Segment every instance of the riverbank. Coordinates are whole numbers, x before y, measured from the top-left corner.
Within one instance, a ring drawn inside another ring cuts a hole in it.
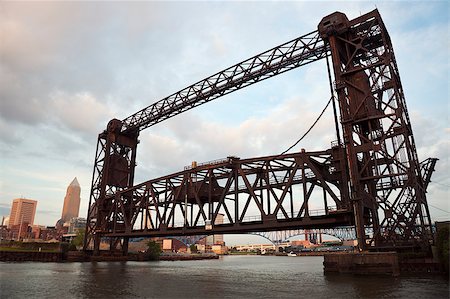
[[[108,261],[136,261],[140,262],[145,261],[149,261],[148,257],[145,256],[145,254],[137,253],[138,254],[131,253],[125,256],[117,255],[103,255],[87,257],[78,253],[78,260],[74,254],[69,253],[68,260],[73,262],[78,261],[93,261],[97,262]],[[155,260],[164,261],[184,261],[203,260],[218,259],[219,257],[218,255],[209,253],[205,254],[193,254],[177,253],[173,253],[167,254],[163,253]]]
[[[334,251],[309,251],[307,252],[301,252],[295,253],[297,257],[298,256],[323,256],[326,254],[335,254],[350,253],[352,252]],[[249,255],[268,256],[288,256],[288,253],[273,253],[259,254],[255,252],[228,252],[230,253],[224,255],[243,256]]]
[[[26,262],[30,261],[35,262],[64,262],[64,256],[62,252],[42,251],[17,250],[16,250],[8,249],[10,250],[4,250],[0,251],[0,262]]]
[[[6,251],[0,251],[0,261],[3,262],[78,262],[89,262],[93,261],[97,262],[106,261],[148,261],[148,258],[143,254],[136,254],[132,253],[126,256],[120,255],[110,255],[102,254],[98,256],[90,256],[81,251],[70,251],[66,253],[61,252],[35,251],[16,250],[16,251],[10,249]],[[179,261],[200,260],[217,259],[220,257],[215,254],[192,254],[173,253],[169,254],[161,254],[158,259],[162,261]]]

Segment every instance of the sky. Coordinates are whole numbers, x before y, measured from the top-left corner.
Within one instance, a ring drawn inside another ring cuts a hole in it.
[[[12,199],[21,197],[38,200],[35,224],[54,225],[61,215],[66,188],[76,176],[81,186],[80,216],[86,217],[97,137],[111,118],[123,119],[137,111],[191,84],[261,52],[315,30],[321,18],[335,11],[345,12],[350,20],[377,7],[391,36],[420,160],[430,157],[440,158],[427,194],[432,220],[450,220],[449,189],[450,185],[449,90],[449,5],[447,1],[423,1],[305,2],[301,1],[239,2],[16,2],[1,1],[0,6],[0,216],[9,214]],[[135,182],[141,182],[181,170],[192,161],[209,161],[233,155],[245,158],[281,153],[296,141],[312,124],[330,97],[325,61],[319,61],[256,84],[179,115],[141,132]],[[331,112],[329,108],[311,133],[292,151],[327,149],[334,138]]]

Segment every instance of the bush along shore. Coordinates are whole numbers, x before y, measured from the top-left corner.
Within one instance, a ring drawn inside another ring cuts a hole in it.
[[[102,261],[174,261],[212,259],[217,259],[220,257],[215,254],[197,254],[175,253],[162,253],[158,243],[151,241],[147,244],[148,248],[145,252],[131,253],[124,255],[120,252],[112,252],[106,251],[100,252],[100,256],[92,256],[90,252],[77,251],[75,245],[68,243],[57,243],[31,242],[9,241],[2,241],[0,244],[0,262],[26,262],[30,261],[37,262],[79,262]]]
[[[63,261],[66,255],[70,248],[70,243],[55,243],[33,242],[7,241],[2,241],[0,244],[0,261],[10,262],[11,261],[16,262],[27,261],[50,262],[59,262]]]

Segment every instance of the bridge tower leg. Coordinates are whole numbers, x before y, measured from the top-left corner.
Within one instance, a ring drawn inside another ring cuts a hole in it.
[[[129,241],[129,237],[125,237],[123,238],[122,249],[122,253],[124,256],[128,254]]]
[[[124,133],[121,131],[122,127],[122,121],[114,119],[109,122],[107,129],[99,135],[98,140],[94,166],[85,236],[83,250],[88,251],[93,250],[93,255],[99,255],[103,235],[115,229],[123,229],[126,225],[124,219],[126,219],[127,207],[131,205],[131,201],[118,201],[114,194],[119,191],[133,186],[136,155],[136,150],[138,142],[138,132],[134,131]],[[110,241],[110,251],[115,250],[119,243],[122,245],[122,251],[127,254],[128,246],[128,240],[121,240],[118,238]]]
[[[322,38],[330,45],[335,82],[334,87],[338,98],[344,144],[346,150],[352,200],[359,249],[387,250],[400,247],[428,247],[432,239],[430,218],[413,135],[391,41],[378,11],[376,10],[349,21],[343,13],[337,12],[323,18],[318,27]]]

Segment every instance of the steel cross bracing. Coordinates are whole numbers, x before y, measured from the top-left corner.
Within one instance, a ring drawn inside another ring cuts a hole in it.
[[[84,249],[94,248],[94,254],[98,254],[101,237],[110,238],[111,250],[120,246],[125,253],[129,237],[205,234],[208,230],[214,233],[265,231],[302,228],[324,228],[355,224],[360,249],[397,249],[403,247],[421,247],[426,250],[432,239],[431,221],[425,194],[437,159],[431,159],[419,164],[398,70],[389,36],[378,12],[374,10],[353,20],[348,20],[344,14],[336,12],[322,19],[316,31],[260,54],[192,85],[152,105],[121,121],[116,119],[110,121],[106,130],[99,135],[97,146],[87,221]],[[242,160],[233,158],[204,165],[143,183],[133,187],[137,144],[140,130],[223,95],[294,68],[325,58],[331,54],[334,77],[333,91],[339,105],[340,121],[343,143],[321,152],[306,152]],[[323,213],[313,216],[310,204],[320,198]],[[224,215],[225,223],[214,223],[219,213]],[[256,218],[250,218],[249,210],[257,211]],[[330,203],[338,209],[333,211]]]
[[[194,167],[172,175],[148,181],[123,191],[119,191],[106,200],[111,203],[107,218],[111,220],[101,233],[105,237],[177,236],[184,235],[228,233],[240,233],[252,231],[289,229],[294,228],[329,228],[339,225],[352,225],[353,218],[349,209],[350,205],[347,192],[343,192],[345,181],[339,165],[339,157],[342,157],[342,147],[322,152],[306,152],[248,159],[232,157],[210,164]],[[220,213],[223,219],[217,224],[216,219]],[[309,208],[314,203],[316,209]]]
[[[248,59],[187,87],[139,111],[123,120],[122,131],[135,130],[142,130],[166,119],[227,94],[255,83],[298,67],[321,59],[327,57],[328,47],[320,37],[317,31],[314,31]]]
[[[426,200],[424,183],[429,177],[422,178],[411,126],[407,110],[398,70],[390,38],[378,11],[374,11],[350,21],[340,12],[324,18],[318,26],[322,36],[330,44],[335,78],[335,87],[340,108],[341,120],[347,159],[358,240],[362,247],[374,246],[380,249],[419,246],[427,248],[432,240],[431,220]],[[434,168],[435,159],[429,170],[424,172],[430,175]],[[365,232],[368,228],[373,231],[373,235],[367,237]]]

